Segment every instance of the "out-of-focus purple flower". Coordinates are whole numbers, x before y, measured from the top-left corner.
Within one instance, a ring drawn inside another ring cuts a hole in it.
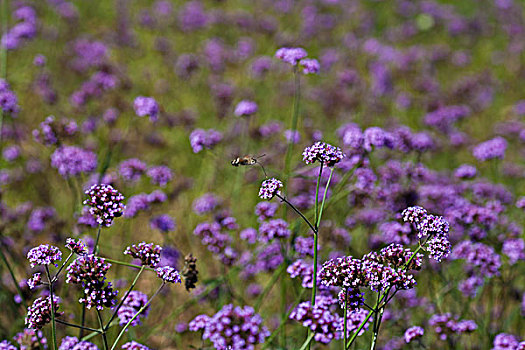
[[[297,65],[299,61],[307,56],[307,52],[304,49],[300,48],[290,48],[285,47],[278,49],[275,54],[275,57],[293,66]]]
[[[4,340],[0,342],[0,350],[16,350],[18,349],[9,342],[10,341]]]
[[[330,343],[332,339],[337,338],[337,332],[341,322],[340,316],[330,311],[331,306],[337,303],[336,299],[326,296],[317,296],[313,307],[309,301],[300,303],[291,313],[289,318],[300,322],[304,327],[308,327],[314,334],[314,340],[321,343],[326,344]]]
[[[192,1],[185,3],[182,7],[179,12],[178,18],[180,27],[184,31],[192,31],[204,28],[207,24],[209,20],[209,17],[204,10],[202,5],[200,1]]]
[[[193,210],[196,214],[201,215],[211,212],[218,206],[220,200],[218,197],[211,193],[207,193],[196,199],[193,203]]]
[[[150,226],[152,229],[156,229],[164,233],[166,233],[174,230],[175,228],[175,223],[174,219],[170,216],[166,214],[165,214],[154,217],[150,221]]]
[[[507,146],[507,142],[504,138],[500,137],[496,137],[496,138],[486,141],[474,147],[473,152],[473,156],[480,161],[484,161],[495,158],[504,159],[505,153]]]
[[[170,168],[166,166],[157,166],[153,167],[150,167],[147,171],[147,175],[151,180],[152,183],[163,187],[167,185],[167,183],[171,181],[173,176],[173,174]]]
[[[460,166],[454,171],[454,176],[461,179],[469,179],[473,178],[477,175],[477,171],[476,167],[473,166],[468,164],[464,164]]]
[[[516,207],[521,209],[525,209],[525,196],[518,198],[516,202]]]
[[[151,97],[137,96],[134,101],[134,108],[136,115],[140,117],[149,116],[150,120],[154,122],[158,120],[159,107],[155,99]]]
[[[147,304],[148,300],[148,296],[140,291],[131,291],[127,296],[117,314],[117,316],[119,319],[119,324],[122,326],[127,324],[134,316],[139,310]],[[130,326],[134,327],[142,323],[142,318],[146,318],[149,312],[149,305],[131,322]]]
[[[301,59],[299,63],[299,64],[303,69],[303,74],[318,74],[320,70],[320,66],[319,62],[315,59]]]
[[[436,314],[432,316],[429,320],[429,325],[433,327],[438,336],[442,340],[447,340],[450,336],[464,333],[470,333],[476,330],[477,326],[475,322],[471,320],[459,320],[459,316],[454,316],[448,312],[444,314]]]
[[[95,344],[85,341],[79,341],[79,338],[67,336],[63,338],[58,350],[99,350],[97,346]]]
[[[290,130],[290,129],[284,131],[284,136],[287,142],[290,143],[296,144],[300,142],[301,138],[301,134],[296,130]]]
[[[218,143],[222,140],[222,134],[219,132],[213,129],[206,130],[202,129],[195,129],[190,135],[190,143],[194,153],[198,153],[204,149],[204,148],[211,149]]]
[[[244,116],[249,116],[256,113],[258,110],[258,106],[255,102],[247,100],[243,100],[238,103],[235,109],[234,114],[239,117]]]
[[[146,346],[139,343],[135,341],[131,341],[122,345],[121,349],[124,350],[152,350]]]
[[[517,337],[511,334],[503,333],[499,333],[501,334],[496,335],[493,342],[493,346],[492,350],[508,350],[517,349],[518,345],[519,345],[519,341]]]
[[[97,165],[97,158],[94,153],[75,146],[60,146],[51,156],[51,166],[57,169],[60,174],[61,175],[66,178],[79,175],[81,173],[88,173],[94,171]]]
[[[2,153],[3,158],[8,162],[12,162],[16,160],[16,159],[20,157],[21,153],[20,147],[16,145],[5,147]]]
[[[513,265],[519,260],[525,260],[525,244],[524,240],[520,238],[510,239],[506,240],[503,244],[502,252],[509,257],[509,265]]]
[[[235,350],[254,349],[256,344],[261,344],[271,334],[262,324],[262,319],[260,315],[256,314],[253,308],[249,306],[242,307],[235,307],[231,304],[223,306],[214,316],[199,315],[189,323],[189,331],[194,331],[203,330],[202,336],[203,340],[208,339],[212,342],[217,349],[231,349]]]
[[[415,327],[411,327],[405,331],[405,336],[404,334],[405,339],[405,343],[409,344],[412,340],[417,339],[422,337],[425,332],[422,327],[417,326],[413,326]]]
[[[119,166],[119,174],[125,179],[129,181],[138,181],[142,175],[146,172],[147,166],[144,162],[136,158],[131,158],[121,162]]]
[[[281,219],[275,219],[267,222],[262,223],[259,229],[260,237],[263,242],[268,242],[276,238],[280,239],[289,237],[291,232],[288,228],[288,223]]]
[[[275,196],[280,194],[280,188],[284,187],[281,181],[274,178],[272,178],[263,181],[259,192],[259,197],[262,199],[270,200],[271,199]]]
[[[264,201],[259,203],[258,203],[255,208],[255,213],[258,217],[258,221],[262,222],[270,218],[274,217],[275,214],[278,207],[278,204],[270,202]]]
[[[33,64],[38,67],[42,67],[46,65],[46,58],[45,56],[41,54],[36,54],[33,60]]]

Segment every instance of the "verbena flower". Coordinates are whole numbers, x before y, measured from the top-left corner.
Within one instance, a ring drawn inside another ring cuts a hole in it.
[[[159,245],[155,245],[151,243],[142,242],[137,245],[133,244],[132,246],[127,247],[123,254],[129,255],[136,259],[140,259],[143,266],[149,266],[153,268],[157,266],[160,261],[160,256],[162,249]]]
[[[342,160],[345,156],[340,148],[339,148],[320,141],[315,143],[311,146],[305,148],[303,152],[303,159],[307,165],[317,161],[321,162],[330,167],[334,166],[336,164]]]
[[[259,192],[259,197],[262,199],[270,200],[271,199],[275,196],[280,194],[280,190],[283,186],[282,182],[281,181],[274,178],[272,178],[263,181]]]
[[[275,54],[275,57],[293,66],[297,65],[299,61],[307,56],[307,52],[304,49],[300,48],[290,48],[285,47],[278,49]]]
[[[156,229],[164,233],[166,233],[174,230],[176,225],[174,219],[170,216],[166,214],[164,214],[152,218],[151,220],[150,218],[150,226],[151,228]]]
[[[66,247],[76,254],[79,255],[87,254],[88,253],[88,249],[85,243],[81,240],[80,239],[76,240],[72,238],[67,238],[66,241]]]
[[[37,330],[25,328],[22,332],[17,333],[12,339],[19,345],[20,350],[37,349],[47,349],[47,340],[44,336],[42,330]]]
[[[242,100],[244,101],[239,102],[236,107],[234,113],[235,115],[240,117],[243,116],[249,116],[256,113],[258,111],[258,107],[256,103],[252,101],[246,100]]]
[[[41,273],[36,273],[32,275],[32,277],[27,280],[27,284],[30,290],[34,289],[38,286],[42,284],[42,278]]]
[[[119,166],[119,174],[125,179],[129,181],[134,181],[132,182],[138,181],[141,177],[146,171],[147,167],[146,163],[136,158],[131,158],[121,162]]]
[[[114,218],[121,216],[125,208],[123,201],[124,200],[124,196],[110,185],[106,184],[95,184],[84,193],[90,197],[84,201],[83,204],[89,206],[89,211],[95,218],[97,222],[101,225],[108,227],[112,225]]]
[[[503,159],[507,148],[507,142],[504,138],[500,137],[496,137],[496,138],[486,141],[476,146],[473,150],[473,156],[480,161],[486,161],[490,159],[496,159],[494,158]]]
[[[149,350],[151,349],[146,346],[141,344],[134,341],[132,341],[122,345],[121,349],[126,350]]]
[[[9,342],[10,341],[4,340],[0,342],[0,350],[16,350],[18,349]]]
[[[155,269],[156,272],[158,277],[162,279],[164,282],[171,283],[182,283],[181,278],[179,273],[175,268],[168,266],[162,266],[164,267],[159,267]]]
[[[289,237],[291,232],[288,228],[288,223],[281,219],[275,219],[267,222],[262,223],[259,229],[260,237],[264,242],[270,241],[276,238],[281,239]]]
[[[317,59],[310,59],[304,58],[306,59],[302,59],[299,61],[299,65],[303,68],[302,72],[304,73],[302,74],[318,74],[320,70],[320,65]]]
[[[405,341],[407,344],[411,342],[416,339],[421,338],[424,334],[424,329],[418,326],[414,326],[409,328],[405,331],[404,336]]]
[[[25,321],[26,326],[31,329],[40,329],[47,324],[51,322],[52,316],[51,298],[49,297],[41,297],[36,299],[31,306],[28,307],[27,314]],[[62,313],[57,312],[59,306],[60,298],[53,294],[53,302],[54,306],[55,316],[56,317]]]
[[[57,247],[47,244],[43,244],[39,246],[31,249],[27,254],[27,258],[29,261],[32,268],[38,265],[48,265],[52,264],[57,266],[57,262],[61,260],[62,256],[61,251]]]
[[[62,146],[57,148],[51,156],[51,166],[57,169],[60,175],[66,178],[79,175],[81,173],[89,173],[96,169],[97,163],[97,158],[94,153],[75,146]]]
[[[149,116],[150,120],[154,121],[158,120],[159,108],[157,103],[154,98],[150,97],[139,96],[135,98],[133,106],[136,114],[140,117]]]
[[[61,343],[58,349],[61,350],[99,350],[97,346],[94,344],[87,341],[81,341],[76,337],[67,336],[63,338]]]
[[[201,215],[211,212],[219,205],[220,199],[215,195],[211,193],[207,193],[196,199],[195,200],[192,205],[193,210],[196,214]]]
[[[209,317],[204,315],[197,316],[189,325],[189,329],[192,331],[203,329],[202,337],[204,340],[209,339],[214,345],[218,349],[246,350],[254,348],[256,344],[261,344],[271,334],[262,324],[262,319],[259,315],[255,313],[253,308],[249,306],[242,307],[235,307],[231,304],[226,305],[213,316]]]
[[[131,291],[126,298],[123,303],[116,316],[119,318],[119,324],[122,326],[127,324],[134,316],[139,310],[147,304],[148,300],[148,296],[140,291]],[[142,318],[146,318],[149,312],[149,304],[132,322],[130,326],[134,327],[142,323]]]
[[[163,187],[167,185],[172,179],[173,178],[173,174],[170,168],[166,166],[159,166],[151,167],[147,170],[146,175],[150,178],[152,183]]]
[[[338,331],[341,321],[340,317],[335,313],[330,310],[332,306],[336,304],[336,300],[331,297],[325,296],[317,296],[313,307],[310,301],[300,303],[290,314],[289,318],[298,321],[305,327],[309,328],[314,334],[314,341],[326,344],[330,343],[333,339],[338,337]]]

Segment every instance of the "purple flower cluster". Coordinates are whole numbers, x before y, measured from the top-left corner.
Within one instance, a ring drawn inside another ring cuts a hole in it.
[[[1,45],[8,50],[13,50],[18,48],[26,41],[33,38],[37,33],[37,20],[36,11],[31,6],[20,6],[13,12],[13,17],[20,21],[1,36]]]
[[[337,339],[339,337],[338,332],[341,326],[341,318],[335,313],[331,312],[331,307],[338,302],[330,296],[317,296],[315,302],[315,306],[312,306],[310,301],[300,303],[291,313],[289,318],[298,321],[305,327],[309,328],[314,334],[314,340],[321,343],[326,344],[330,343],[334,338]]]
[[[27,280],[27,284],[30,290],[34,289],[38,286],[42,284],[42,277],[41,273],[36,273],[32,275],[32,277]]]
[[[303,288],[309,288],[309,289],[313,288],[313,263],[308,263],[300,259],[299,259],[287,267],[287,272],[291,278],[301,277],[301,284]]]
[[[31,306],[28,307],[27,314],[25,321],[26,326],[31,329],[40,329],[47,324],[51,322],[52,314],[51,297],[41,297],[36,299]],[[55,317],[61,314],[57,311],[59,307],[60,298],[54,295],[53,298],[53,305],[55,313]]]
[[[126,350],[149,350],[151,349],[146,346],[145,346],[135,341],[131,341],[122,345],[121,349]]]
[[[235,115],[240,117],[245,116],[249,116],[256,113],[258,111],[258,107],[256,103],[252,101],[247,100],[243,100],[238,103],[235,109],[234,113]]]
[[[159,267],[155,270],[157,274],[157,276],[167,283],[182,283],[181,279],[180,274],[175,268],[168,266],[162,266],[164,267]]]
[[[119,168],[119,173],[125,180],[134,182],[139,180],[144,173],[146,172],[147,166],[144,162],[136,158],[130,158],[120,163]]]
[[[424,329],[418,326],[414,326],[409,328],[405,331],[404,336],[405,341],[407,344],[411,342],[416,339],[421,338],[424,334]]]
[[[76,240],[72,238],[67,238],[66,241],[66,247],[72,251],[74,253],[78,255],[83,255],[88,253],[88,249],[85,243],[79,239],[80,240]]]
[[[262,324],[262,319],[259,315],[255,313],[253,308],[249,306],[241,307],[235,307],[231,304],[228,304],[211,317],[204,315],[199,315],[189,323],[189,331],[196,331],[203,330],[202,340],[210,339],[216,349],[223,350],[231,349],[232,350],[249,350],[254,349],[256,344],[262,344],[271,333]]]
[[[43,244],[39,246],[31,249],[27,254],[27,258],[29,261],[32,268],[38,265],[48,265],[52,264],[57,266],[57,262],[62,259],[62,255],[61,251],[57,247],[47,244]]]
[[[67,267],[66,283],[82,284],[85,296],[79,299],[79,302],[85,304],[87,308],[96,307],[97,310],[101,310],[105,307],[112,307],[116,302],[116,296],[118,292],[113,290],[111,283],[105,283],[106,275],[111,265],[102,258],[97,257],[91,254],[78,257],[72,264]]]
[[[219,132],[213,129],[206,130],[202,129],[195,129],[190,135],[190,143],[194,153],[198,153],[202,151],[204,148],[211,149],[222,140],[223,135]]]
[[[121,326],[127,324],[135,315],[139,310],[147,304],[148,300],[148,296],[142,292],[136,291],[131,291],[123,302],[121,307],[118,311],[117,316],[119,319],[119,323]],[[142,318],[146,318],[149,312],[149,305],[131,322],[130,326],[134,327],[141,324]]]
[[[451,245],[448,236],[449,228],[449,224],[443,217],[430,214],[422,207],[417,206],[405,209],[402,213],[403,220],[406,222],[412,223],[416,228],[420,239],[427,237],[426,243],[429,254],[430,257],[439,262],[450,254]]]
[[[275,219],[267,222],[262,223],[259,228],[260,239],[264,242],[268,242],[274,239],[283,239],[289,237],[291,232],[288,228],[288,223],[281,219]]]
[[[271,199],[275,196],[280,194],[280,188],[284,187],[281,181],[274,178],[270,178],[272,179],[267,179],[262,182],[259,193],[259,197],[262,199],[270,200]]]
[[[83,204],[89,206],[89,213],[94,216],[98,224],[108,227],[112,225],[114,218],[121,216],[125,208],[123,201],[124,200],[124,196],[110,185],[106,184],[95,184],[88,189],[85,193],[89,198],[84,201]]]
[[[483,278],[486,277],[492,277],[500,274],[499,270],[501,266],[501,257],[495,252],[493,247],[477,242],[476,243],[466,240],[456,245],[451,256],[454,259],[464,259],[466,263],[465,269]]]
[[[51,156],[51,166],[57,169],[60,175],[67,178],[78,175],[82,173],[89,173],[96,169],[97,163],[97,158],[94,153],[75,146],[61,146],[55,150],[55,151]]]
[[[469,333],[475,331],[477,328],[477,324],[472,320],[459,320],[459,316],[454,316],[448,312],[444,314],[437,314],[432,316],[429,320],[429,325],[434,327],[434,329],[438,336],[441,340],[445,340],[450,337],[454,335],[458,335],[464,333]]]
[[[293,66],[297,65],[299,61],[307,56],[307,52],[302,48],[292,48],[285,47],[278,49],[275,54],[275,57]]]
[[[135,111],[136,115],[140,117],[149,116],[150,120],[154,122],[158,120],[159,108],[157,103],[154,98],[150,97],[139,96],[135,98],[133,106]]]
[[[18,113],[20,108],[18,105],[18,99],[15,93],[10,89],[10,85],[3,79],[0,78],[0,108],[2,112],[10,115],[16,117]]]
[[[210,251],[217,255],[223,263],[230,265],[237,258],[237,254],[230,245],[233,239],[226,233],[222,232],[223,226],[218,222],[204,222],[197,225],[193,232],[197,236],[201,239],[201,241],[207,248]]]
[[[147,171],[147,175],[151,180],[152,183],[163,187],[167,185],[172,179],[173,178],[173,174],[170,168],[166,166],[153,166],[155,167],[150,167]]]
[[[521,350],[525,349],[525,341],[519,343],[519,339],[515,336],[511,334],[505,333],[499,333],[494,339],[493,344],[493,348],[490,350]]]
[[[340,162],[345,156],[341,149],[323,142],[318,141],[311,146],[305,148],[303,152],[303,159],[307,165],[318,161],[330,167],[331,167]]]
[[[486,161],[490,159],[503,159],[505,155],[505,152],[507,148],[507,142],[504,138],[500,137],[496,137],[496,138],[486,141],[476,146],[473,150],[473,156],[480,161]]]
[[[124,252],[125,255],[129,255],[136,259],[141,260],[141,264],[145,266],[149,266],[155,268],[159,264],[160,260],[160,256],[162,249],[159,245],[155,245],[151,243],[142,242],[137,245],[134,244],[126,248]]]
[[[63,338],[58,350],[98,350],[98,347],[94,344],[87,341],[81,341],[76,337],[67,336]]]
[[[278,207],[278,204],[265,201],[258,203],[255,207],[255,213],[258,217],[258,221],[261,222],[271,218],[274,217]]]
[[[219,205],[220,199],[218,197],[211,193],[207,193],[194,200],[192,207],[194,212],[199,215],[203,215],[207,213],[211,212]]]
[[[174,219],[170,216],[166,214],[164,214],[152,218],[150,221],[150,226],[152,229],[156,229],[164,233],[166,233],[174,230],[176,225]]]
[[[56,144],[60,141],[67,137],[70,137],[76,134],[78,130],[78,125],[74,120],[65,118],[58,120],[52,115],[47,117],[44,121],[40,123],[39,129],[34,129],[32,133],[33,136],[36,141],[45,145],[52,145]]]

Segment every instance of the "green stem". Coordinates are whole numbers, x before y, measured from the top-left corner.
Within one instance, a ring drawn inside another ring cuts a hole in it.
[[[111,350],[115,349],[120,339],[126,330],[131,324],[138,316],[140,314],[148,307],[151,302],[161,290],[165,284],[164,280],[157,290],[144,306],[134,315],[122,329],[121,331],[115,340],[111,348]]]
[[[302,345],[300,349],[300,350],[304,350],[309,346],[315,335],[315,333],[311,332],[304,343]]]
[[[103,332],[99,329],[96,329],[84,326],[74,324],[58,319],[54,320],[58,323],[71,327],[77,328],[81,329],[98,333],[99,333]]]
[[[323,196],[322,202],[321,204],[320,211],[318,216],[318,220],[316,224],[316,227],[319,231],[319,228],[323,211],[325,204],[328,188],[330,184],[335,167],[334,169],[332,166],[330,173],[329,178],[327,182]]]
[[[71,252],[63,263],[59,269],[56,273],[52,280],[54,282],[56,282],[58,279],[58,277],[61,272],[65,266],[69,261],[73,254],[73,252]]]
[[[83,334],[84,328],[83,328],[85,324],[86,308],[86,306],[83,302],[82,307],[81,320],[81,324],[82,328],[80,328],[79,335],[79,339],[81,339],[83,338]],[[85,299],[85,295],[84,293],[84,297]]]
[[[58,349],[57,342],[56,332],[55,311],[54,301],[53,294],[53,283],[49,270],[48,266],[46,264],[45,269],[49,284],[50,297],[51,309],[51,315],[52,331],[51,329],[52,334],[53,348],[56,350]]]
[[[109,326],[114,319],[117,315],[118,312],[136,284],[141,274],[144,270],[146,266],[143,265],[137,274],[130,287],[115,310],[113,314],[107,324],[104,328],[106,332],[109,327]]]
[[[145,266],[137,265],[125,262],[112,259],[105,257],[103,257],[104,260],[108,262],[124,266],[140,269],[144,268],[144,270],[152,271],[156,271],[152,268],[150,268]]]
[[[27,307],[26,305],[26,301],[19,284],[15,276],[14,272],[5,255],[3,251],[3,247],[0,243],[0,257],[6,266],[9,272],[14,283],[16,289],[22,300],[22,303],[25,308]]]
[[[104,322],[101,315],[100,310],[96,309],[97,316],[99,323],[101,330],[102,328],[101,336],[102,334],[104,349],[107,350],[108,350],[108,345],[107,340],[106,331],[104,327]]]
[[[95,254],[95,255],[99,253],[99,242],[101,230],[102,225],[100,224],[99,224],[96,238],[93,250],[93,254]]]
[[[102,333],[102,330],[98,329],[94,331],[93,331],[89,334],[83,337],[79,338],[82,341],[86,341]],[[113,321],[115,322],[111,323],[110,328],[114,326],[118,325],[118,321]]]
[[[353,343],[370,318],[376,311],[383,300],[386,299],[391,287],[388,287],[386,291],[382,294],[373,310],[369,311],[368,315],[365,318],[361,323],[357,329],[352,335],[345,345],[347,350]],[[404,266],[403,265],[403,269],[407,268],[418,253],[420,249],[422,249],[421,243]],[[385,304],[381,306],[384,308],[387,305]]]

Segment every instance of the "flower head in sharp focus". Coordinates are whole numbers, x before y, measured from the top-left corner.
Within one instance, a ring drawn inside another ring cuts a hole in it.
[[[47,244],[43,244],[39,246],[34,248],[33,248],[28,252],[27,257],[29,261],[32,268],[38,265],[48,265],[53,264],[57,267],[57,262],[61,260],[62,256],[61,251],[57,247]]]
[[[31,290],[36,288],[37,286],[42,284],[42,282],[41,277],[42,279],[41,273],[36,273],[32,275],[32,277],[27,280],[27,284],[28,286]]]
[[[326,143],[320,141],[315,143],[311,146],[305,148],[303,152],[303,159],[306,164],[311,164],[317,161],[324,163],[327,166],[332,167],[336,164],[340,162],[345,156],[339,147],[336,147]]]
[[[270,200],[271,199],[275,196],[280,194],[280,188],[284,187],[281,181],[274,178],[272,178],[263,181],[259,192],[259,197],[262,199]]]
[[[138,96],[134,101],[134,109],[136,114],[140,117],[149,116],[150,120],[154,122],[154,121],[158,120],[159,107],[155,99],[151,97]]]
[[[90,197],[84,201],[83,204],[89,206],[89,211],[95,218],[98,224],[108,227],[112,224],[114,218],[121,216],[125,208],[123,201],[124,200],[124,196],[110,185],[104,184],[95,184],[84,193]]]
[[[72,238],[67,238],[66,241],[66,247],[72,251],[74,253],[78,255],[82,255],[87,254],[88,250],[86,244],[82,241],[79,239],[80,240],[76,240]]]
[[[141,259],[141,264],[145,266],[149,266],[153,268],[157,266],[160,261],[160,255],[162,251],[162,247],[153,243],[148,243],[142,242],[136,245],[134,244],[126,248],[124,252],[125,255],[129,255],[137,259]]]
[[[179,273],[175,268],[168,266],[162,266],[164,267],[159,267],[155,269],[157,276],[167,283],[182,283],[181,278]]]
[[[33,329],[40,329],[47,324],[51,322],[52,316],[51,298],[49,297],[41,297],[36,299],[30,307],[28,307],[27,315],[25,319],[25,323],[28,328]],[[60,298],[53,296],[53,305],[55,312],[55,316],[61,315],[57,311],[59,307]]]

